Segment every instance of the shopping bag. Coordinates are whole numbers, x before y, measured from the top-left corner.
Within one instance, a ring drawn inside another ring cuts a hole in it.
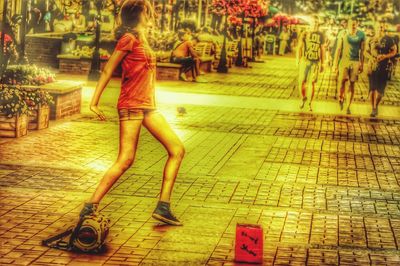
[[[237,224],[236,230],[235,253],[235,262],[258,263],[263,263],[263,230],[260,225],[244,224]]]

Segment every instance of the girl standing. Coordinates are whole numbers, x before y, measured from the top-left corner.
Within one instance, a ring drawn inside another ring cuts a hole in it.
[[[116,31],[117,45],[102,73],[97,85],[89,108],[102,120],[106,119],[103,113],[98,106],[99,100],[116,67],[121,63],[123,72],[121,82],[121,90],[118,102],[118,109],[120,124],[120,141],[118,158],[114,164],[107,170],[91,198],[85,205],[80,214],[82,217],[96,211],[98,205],[101,200],[119,178],[134,162],[140,131],[142,125],[164,146],[168,153],[168,158],[164,170],[160,198],[152,217],[156,219],[172,225],[182,225],[180,221],[173,215],[170,209],[170,198],[176,177],[185,152],[183,144],[174,132],[161,113],[157,111],[154,98],[155,90],[155,72],[156,60],[155,55],[148,44],[145,35],[148,26],[153,17],[153,10],[150,3],[146,0],[126,0],[121,7],[119,20],[120,25]]]

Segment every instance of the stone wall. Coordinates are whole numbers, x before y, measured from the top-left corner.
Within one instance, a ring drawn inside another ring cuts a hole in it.
[[[82,96],[81,87],[63,94],[55,93],[50,93],[54,100],[54,104],[50,105],[50,119],[54,120],[55,119],[59,119],[67,117],[74,114],[79,114],[81,110],[81,104]]]
[[[58,68],[58,61],[57,56],[60,52],[62,39],[58,38],[48,37],[42,36],[40,38],[34,35],[27,35],[26,38],[26,49],[25,47],[26,54],[30,63],[37,64],[38,66]]]
[[[59,69],[61,73],[79,74],[88,75],[90,71],[91,67],[91,59],[75,58],[59,58]]]

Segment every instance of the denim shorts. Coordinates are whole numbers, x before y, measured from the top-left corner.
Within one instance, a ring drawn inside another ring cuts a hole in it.
[[[143,120],[145,116],[149,115],[150,114],[158,113],[158,110],[156,109],[147,109],[134,108],[130,109],[120,109],[118,110],[119,118],[120,121],[133,120]]]

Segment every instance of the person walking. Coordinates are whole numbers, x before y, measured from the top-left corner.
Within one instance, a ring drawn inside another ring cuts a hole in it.
[[[117,45],[105,67],[98,82],[90,104],[90,110],[94,112],[100,120],[107,120],[104,114],[99,107],[99,100],[110,79],[115,68],[121,63],[122,69],[121,91],[118,101],[118,109],[120,125],[120,140],[118,157],[112,166],[107,170],[90,199],[84,206],[80,214],[81,218],[96,211],[101,200],[125,171],[133,164],[139,140],[139,136],[142,125],[164,146],[168,153],[168,158],[164,170],[160,196],[157,206],[154,211],[152,217],[168,224],[175,225],[183,225],[172,213],[170,207],[170,200],[175,181],[185,152],[183,144],[163,116],[157,109],[155,103],[155,72],[156,58],[154,53],[149,46],[146,39],[145,33],[149,24],[153,18],[153,10],[151,4],[146,0],[126,0],[122,5],[119,17],[120,25],[116,31]]]
[[[265,39],[266,41],[266,48],[267,54],[275,55],[275,54],[276,37],[274,33],[273,32],[272,27],[270,27],[267,34]]]
[[[370,116],[375,118],[378,114],[378,107],[384,95],[387,82],[389,78],[389,60],[397,54],[397,47],[395,41],[391,37],[386,34],[386,23],[383,21],[377,23],[375,36],[370,40],[366,52],[370,58],[368,66],[369,88],[372,110]]]
[[[312,111],[312,102],[314,97],[315,89],[315,85],[318,79],[319,72],[323,72],[324,58],[324,37],[323,33],[319,31],[319,17],[314,17],[311,25],[310,30],[304,31],[301,35],[299,39],[299,43],[297,48],[296,61],[299,68],[299,87],[300,93],[302,100],[300,107],[302,110],[307,100],[307,87],[309,82],[311,82],[311,95],[309,105],[309,110]]]
[[[341,110],[343,110],[346,84],[349,81],[350,98],[347,107],[347,114],[351,115],[351,109],[350,109],[354,96],[355,83],[358,79],[358,75],[363,72],[365,39],[366,39],[364,32],[358,30],[358,21],[352,18],[349,22],[349,27],[348,31],[339,37],[334,63],[334,72],[339,71],[338,82],[340,87],[339,96],[339,102]]]
[[[280,39],[279,46],[279,53],[277,53],[281,56],[285,54],[289,39],[290,39],[290,35],[288,31],[287,27],[283,27],[283,29],[279,36],[279,41]]]

